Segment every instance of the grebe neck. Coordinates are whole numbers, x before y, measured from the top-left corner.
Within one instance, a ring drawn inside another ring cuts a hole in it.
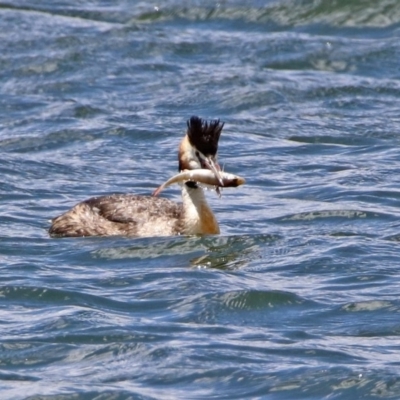
[[[201,234],[219,234],[220,231],[218,223],[212,211],[207,202],[203,189],[197,186],[197,184],[193,182],[188,182],[182,185],[183,216],[183,230],[182,234],[188,235]]]

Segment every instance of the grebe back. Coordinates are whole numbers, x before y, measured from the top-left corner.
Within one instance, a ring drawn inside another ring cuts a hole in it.
[[[218,223],[206,200],[203,189],[194,181],[188,180],[182,186],[182,204],[163,198],[126,194],[115,194],[107,196],[94,197],[79,203],[65,213],[53,219],[48,233],[54,237],[111,236],[115,235],[134,236],[160,236],[204,234],[216,234],[220,232]],[[224,186],[223,174],[217,162],[218,141],[224,124],[217,120],[208,122],[194,116],[188,120],[186,134],[179,146],[178,158],[180,171],[206,169],[211,170],[217,186]],[[227,186],[237,186],[245,180],[234,183]]]

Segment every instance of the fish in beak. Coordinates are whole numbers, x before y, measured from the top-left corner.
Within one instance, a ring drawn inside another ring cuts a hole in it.
[[[220,172],[220,179],[217,179],[213,172],[207,169],[197,169],[195,170],[187,170],[179,173],[168,180],[161,185],[153,192],[153,196],[157,196],[162,190],[171,185],[175,183],[185,182],[189,181],[201,183],[202,184],[214,186],[218,188],[221,187],[237,187],[245,183],[245,179],[239,176],[232,174],[224,172]]]

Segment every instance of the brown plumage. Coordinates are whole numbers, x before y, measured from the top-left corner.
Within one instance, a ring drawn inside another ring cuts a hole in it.
[[[182,230],[181,224],[183,212],[182,204],[178,204],[168,199],[127,194],[114,194],[109,196],[94,197],[80,203],[62,215],[53,219],[49,232],[51,236],[59,237],[66,236],[72,237],[87,236],[109,236],[113,235],[136,236],[167,236],[179,234]]]

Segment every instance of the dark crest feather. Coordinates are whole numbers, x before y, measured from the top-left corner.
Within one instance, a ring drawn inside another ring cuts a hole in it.
[[[210,155],[215,156],[217,152],[218,148],[218,143],[222,129],[223,129],[224,123],[219,120],[207,121],[203,120],[196,116],[192,116],[187,122],[188,129],[187,134],[189,138],[190,143],[206,156]]]

